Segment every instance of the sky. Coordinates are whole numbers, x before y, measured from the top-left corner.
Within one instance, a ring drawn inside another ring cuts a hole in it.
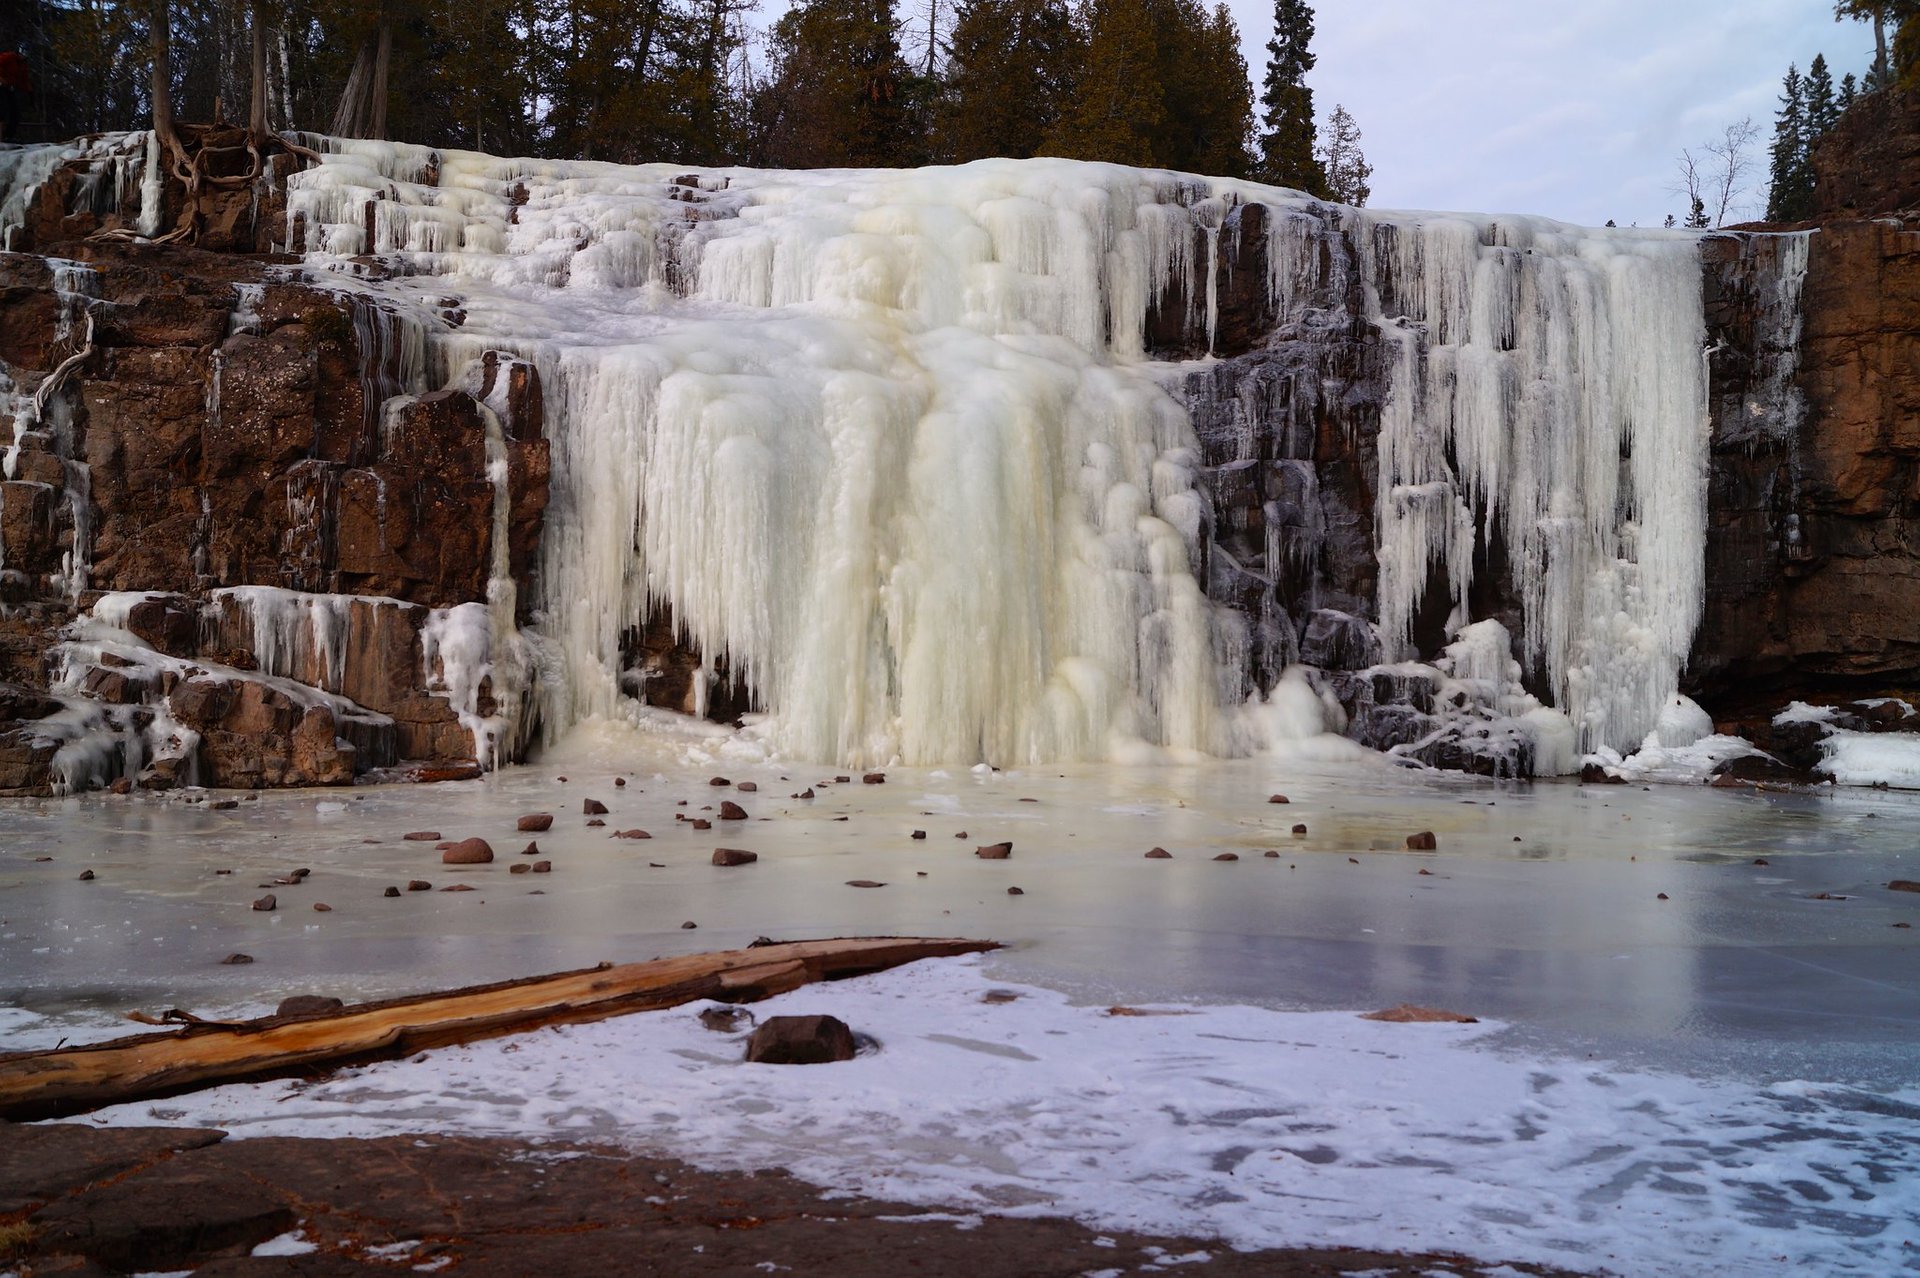
[[[1685,201],[1672,193],[1680,150],[1719,137],[1726,125],[1749,115],[1760,128],[1753,173],[1757,190],[1740,214],[1755,218],[1764,204],[1765,163],[1782,78],[1790,61],[1804,70],[1815,54],[1825,52],[1836,82],[1847,70],[1863,75],[1872,55],[1872,31],[1866,24],[1834,22],[1832,0],[1476,0],[1322,0],[1316,7],[1316,70],[1308,76],[1321,117],[1343,103],[1362,129],[1361,148],[1373,167],[1371,206],[1540,214],[1582,224],[1659,225],[1668,213],[1684,217]],[[1257,91],[1272,29],[1272,0],[1231,0]]]

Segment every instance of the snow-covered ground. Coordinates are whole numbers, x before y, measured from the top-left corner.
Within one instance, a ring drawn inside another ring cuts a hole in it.
[[[1321,1243],[1427,1249],[1641,1275],[1805,1273],[1886,1275],[1920,1264],[1920,1086],[1882,1094],[1826,1083],[1711,1082],[1499,1047],[1500,1026],[1372,1023],[1349,1013],[1291,1013],[1246,1006],[1168,1007],[1165,1015],[1113,1015],[1044,988],[999,982],[982,959],[929,961],[879,976],[798,991],[754,1009],[759,1015],[833,1013],[879,1042],[856,1061],[813,1069],[742,1064],[741,1038],[701,1028],[700,1005],[433,1052],[411,1060],[349,1071],[322,1083],[271,1082],[105,1111],[99,1121],[207,1123],[246,1135],[377,1135],[430,1131],[632,1143],[718,1166],[782,1166],[823,1185],[972,1212],[1073,1215],[1102,1227],[1218,1237],[1236,1247]],[[986,1001],[990,989],[1018,994],[1012,1001]]]

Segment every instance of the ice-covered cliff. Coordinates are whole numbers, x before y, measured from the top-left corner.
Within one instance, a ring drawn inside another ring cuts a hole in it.
[[[1563,772],[1708,723],[1680,694],[1757,670],[1779,648],[1744,623],[1825,562],[1832,539],[1806,496],[1823,392],[1803,370],[1808,237],[1575,228],[1536,218],[1348,210],[1246,183],[1067,161],[990,161],[949,169],[788,173],[546,162],[309,137],[318,159],[277,161],[260,191],[196,206],[146,181],[139,135],[12,167],[9,242],[78,257],[0,257],[20,306],[0,328],[14,429],[0,516],[8,595],[54,614],[93,607],[93,590],[182,593],[164,607],[201,617],[192,656],[293,679],[395,722],[359,756],[503,759],[582,720],[655,705],[735,721],[782,755],[855,763],[956,763],[1237,754],[1321,726],[1420,763],[1505,774]],[[84,240],[94,227],[148,228],[191,219],[217,254]],[[1836,645],[1848,671],[1877,669],[1901,650],[1863,637]],[[149,404],[167,443],[136,443]],[[272,242],[272,263],[234,254]]]
[[[1185,402],[1191,364],[1154,359],[1149,338],[1171,305],[1212,342],[1227,261],[1261,278],[1276,330],[1362,332],[1383,362],[1373,514],[1382,658],[1413,658],[1415,616],[1443,599],[1450,634],[1473,624],[1476,574],[1498,553],[1519,597],[1515,648],[1568,726],[1532,718],[1561,767],[1581,748],[1637,744],[1672,697],[1701,608],[1708,428],[1699,236],[1663,231],[1583,230],[1536,219],[1355,212],[1260,186],[1064,161],[993,162],[908,172],[705,172],[511,160],[346,141],[288,182],[288,247],[423,326],[433,384],[454,380],[487,350],[510,349],[540,369],[554,454],[553,526],[541,556],[541,628],[563,657],[542,716],[549,730],[618,708],[637,677],[622,637],[664,609],[687,642],[751,691],[777,749],[816,759],[1001,762],[1110,755],[1140,742],[1192,753],[1250,749],[1245,616],[1213,605],[1199,572],[1211,505],[1196,485],[1203,453]],[[1263,205],[1264,261],[1221,252]]]

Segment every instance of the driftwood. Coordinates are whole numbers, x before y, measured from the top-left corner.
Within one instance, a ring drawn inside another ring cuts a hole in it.
[[[267,1017],[245,1022],[206,1022],[182,1014],[180,1032],[139,1035],[96,1044],[0,1056],[0,1120],[25,1121],[67,1116],[104,1106],[161,1097],[216,1084],[252,1081],[406,1055],[412,1052],[554,1025],[586,1022],[708,998],[734,1002],[756,1001],[809,984],[879,971],[917,960],[991,950],[995,943],[961,939],[856,938],[757,945],[751,948],[595,968],[358,1005],[311,1017]]]

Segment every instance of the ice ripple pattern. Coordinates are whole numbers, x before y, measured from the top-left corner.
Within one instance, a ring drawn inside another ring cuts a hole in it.
[[[787,995],[756,1008],[759,1015],[832,1013],[881,1042],[879,1051],[839,1066],[799,1070],[741,1064],[739,1038],[706,1032],[686,1007],[437,1052],[420,1059],[353,1070],[324,1082],[235,1087],[108,1112],[115,1122],[183,1121],[216,1125],[238,1134],[365,1135],[437,1130],[630,1143],[725,1167],[784,1166],[822,1185],[966,1211],[1074,1215],[1098,1226],[1216,1237],[1237,1248],[1307,1243],[1457,1251],[1483,1258],[1633,1275],[1809,1273],[1879,1275],[1920,1270],[1920,1090],[1888,1095],[1814,1083],[1749,1084],[1634,1071],[1502,1047],[1498,1025],[1384,1025],[1341,1013],[1290,1013],[1242,1007],[1166,1007],[1164,1015],[1112,1016],[1045,989],[1018,986],[1014,1002],[982,1002],[995,983],[981,960],[941,961]]]

